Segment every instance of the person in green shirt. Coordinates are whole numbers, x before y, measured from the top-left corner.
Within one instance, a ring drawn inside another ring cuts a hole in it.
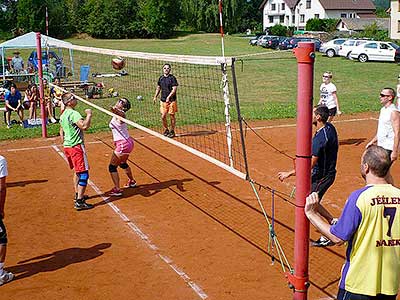
[[[87,196],[84,195],[88,181],[89,175],[89,168],[87,156],[84,144],[84,138],[83,131],[87,130],[90,126],[92,115],[91,109],[85,109],[86,116],[84,119],[79,112],[75,110],[77,104],[77,100],[73,94],[69,93],[62,94],[62,101],[65,106],[65,110],[60,117],[60,135],[64,148],[64,152],[70,167],[70,168],[74,170],[73,179],[75,194],[75,209],[79,211],[93,208],[93,205],[86,203]]]

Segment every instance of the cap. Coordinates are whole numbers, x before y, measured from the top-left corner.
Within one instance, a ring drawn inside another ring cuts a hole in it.
[[[20,52],[18,51],[14,51],[13,54],[20,54]]]

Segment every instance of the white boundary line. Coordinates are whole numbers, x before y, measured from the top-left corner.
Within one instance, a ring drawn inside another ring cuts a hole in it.
[[[175,265],[173,261],[168,257],[161,254],[158,247],[153,243],[147,235],[114,204],[111,202],[109,202],[109,197],[104,196],[104,194],[97,186],[93,181],[89,179],[88,183],[97,194],[102,198],[105,203],[113,209],[113,210],[132,231],[152,250],[153,250],[158,257],[168,265],[171,269],[175,271],[184,282],[203,300],[208,298],[208,295],[193,281],[191,279],[182,269]],[[67,160],[63,152],[55,145],[50,146],[66,161]]]

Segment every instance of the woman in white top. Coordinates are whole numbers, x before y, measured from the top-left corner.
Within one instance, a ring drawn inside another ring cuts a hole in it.
[[[125,98],[120,98],[117,102],[111,109],[112,112],[117,115],[112,118],[109,124],[113,135],[113,139],[115,146],[109,165],[109,171],[115,187],[109,193],[110,196],[122,196],[123,192],[120,188],[120,180],[117,168],[118,166],[125,171],[126,174],[129,179],[127,183],[124,187],[126,188],[130,188],[136,187],[136,182],[133,177],[131,169],[127,162],[129,155],[132,151],[134,146],[134,140],[130,137],[126,123],[116,116],[119,116],[125,118],[125,114],[131,107],[129,100]]]
[[[340,110],[339,106],[339,102],[337,96],[337,91],[336,87],[331,81],[332,77],[332,73],[328,71],[323,74],[323,82],[320,87],[320,99],[318,104],[321,105],[321,104],[327,106],[329,110],[329,115],[328,122],[331,122],[336,114],[341,116],[342,112]]]

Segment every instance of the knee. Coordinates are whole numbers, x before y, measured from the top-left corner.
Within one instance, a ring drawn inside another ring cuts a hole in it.
[[[129,165],[125,162],[123,163],[121,163],[120,166],[121,169],[125,169],[129,168]]]
[[[117,167],[119,167],[111,164],[109,164],[109,172],[112,173],[118,172],[117,171]]]
[[[83,186],[87,186],[88,181],[89,177],[89,175],[88,171],[84,171],[84,172],[77,173],[78,179],[78,185]]]

